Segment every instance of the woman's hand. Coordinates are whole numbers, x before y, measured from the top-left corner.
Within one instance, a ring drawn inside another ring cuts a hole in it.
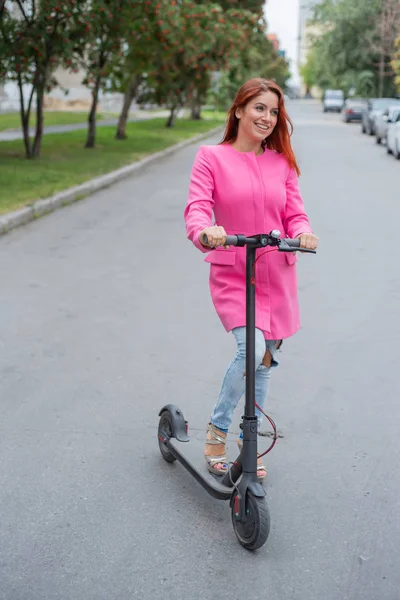
[[[206,228],[201,231],[198,238],[201,244],[205,247],[209,247],[213,248],[219,246],[224,246],[226,241],[226,233],[223,227],[215,225],[211,227]],[[203,237],[205,234],[208,239],[208,244],[204,244]]]
[[[302,233],[304,234],[300,234],[296,237],[300,239],[300,246],[301,248],[305,248],[313,250],[316,250],[318,245],[319,238],[313,234],[311,233]]]

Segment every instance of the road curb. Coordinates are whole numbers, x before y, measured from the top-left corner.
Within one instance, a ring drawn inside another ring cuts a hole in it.
[[[99,190],[106,188],[119,181],[133,174],[140,169],[185,147],[207,138],[221,131],[223,127],[222,125],[218,127],[178,143],[162,151],[153,154],[141,160],[111,172],[103,176],[97,177],[82,184],[69,188],[50,197],[36,201],[31,205],[26,207],[0,216],[0,236],[3,235],[16,228],[27,224],[32,221],[67,205],[69,205],[86,197]]]

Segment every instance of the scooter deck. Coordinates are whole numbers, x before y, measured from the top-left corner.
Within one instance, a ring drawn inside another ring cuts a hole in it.
[[[166,445],[169,450],[175,457],[191,474],[202,486],[208,493],[217,499],[229,501],[235,488],[234,486],[230,487],[223,485],[210,473],[206,471],[206,468],[204,464],[204,471],[200,472],[194,465],[180,450],[184,448],[186,453],[189,444],[180,442],[174,438],[171,438],[167,441]]]

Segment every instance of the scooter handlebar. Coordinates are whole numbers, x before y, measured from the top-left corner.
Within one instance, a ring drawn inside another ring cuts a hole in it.
[[[300,238],[291,239],[293,238],[279,238],[269,235],[267,237],[268,242],[261,245],[276,246],[278,251],[285,252],[300,250],[298,251],[314,253],[316,251],[303,248],[300,247]],[[237,235],[227,235],[226,240],[224,245],[229,246],[244,246],[250,244],[258,244],[260,236],[252,237],[247,237],[239,234]],[[205,233],[202,238],[202,243],[206,246],[208,246],[208,238]]]

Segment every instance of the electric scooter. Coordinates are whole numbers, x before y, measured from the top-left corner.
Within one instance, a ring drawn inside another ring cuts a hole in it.
[[[182,443],[189,442],[188,424],[179,408],[172,404],[165,405],[159,413],[158,440],[162,456],[169,464],[178,460],[204,488],[207,492],[217,499],[230,501],[232,524],[238,540],[243,547],[249,550],[259,549],[267,541],[270,529],[270,517],[265,490],[257,478],[257,418],[255,411],[255,299],[256,292],[255,267],[257,249],[275,247],[278,252],[291,252],[296,251],[316,253],[315,250],[300,248],[300,239],[282,239],[279,231],[275,230],[267,234],[260,234],[249,237],[242,235],[227,235],[226,245],[246,247],[246,386],[244,415],[240,426],[243,432],[243,443],[238,457],[229,467],[228,471],[218,479],[207,472],[201,474],[189,461],[180,450]],[[276,428],[271,418],[267,417],[274,429],[274,438],[268,452],[276,442]],[[203,242],[206,246],[208,237],[204,236]]]

